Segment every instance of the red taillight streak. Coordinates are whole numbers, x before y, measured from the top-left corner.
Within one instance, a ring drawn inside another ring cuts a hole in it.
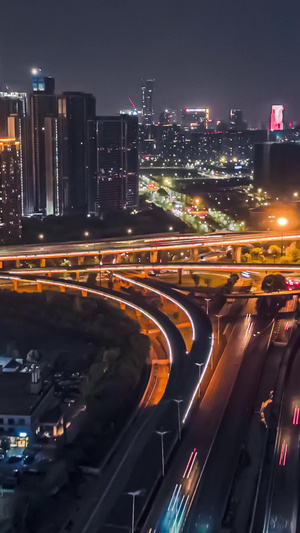
[[[286,462],[287,450],[287,443],[285,446],[285,450],[283,462],[283,466],[285,466]]]
[[[184,473],[183,478],[185,477],[189,469],[195,453],[196,452],[196,448],[195,447],[190,457],[186,468]]]

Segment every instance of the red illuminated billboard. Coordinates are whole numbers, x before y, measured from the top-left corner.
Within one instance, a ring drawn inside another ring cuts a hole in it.
[[[283,120],[284,106],[282,105],[272,105],[271,111],[270,122],[270,131],[279,131],[283,130]]]

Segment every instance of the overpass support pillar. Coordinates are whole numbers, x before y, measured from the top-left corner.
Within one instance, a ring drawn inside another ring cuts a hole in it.
[[[116,254],[115,257],[115,262],[116,264],[120,264],[122,262],[122,258],[121,254]]]
[[[80,272],[78,271],[77,270],[75,274],[76,276],[76,281],[79,281],[80,277]]]
[[[241,263],[242,259],[242,248],[241,246],[237,246],[232,248],[232,259],[237,263]]]
[[[41,283],[37,282],[36,286],[37,284],[37,292],[40,293],[42,292],[42,287]]]
[[[46,267],[46,259],[44,258],[42,259],[40,259],[40,267],[42,268]]]
[[[13,282],[13,289],[14,291],[18,291],[18,280],[14,279],[12,280]]]
[[[65,287],[61,285],[58,287],[60,288],[60,292],[64,293],[65,291]]]
[[[81,291],[82,297],[87,297],[87,291],[83,290]]]
[[[181,286],[182,282],[182,269],[178,269],[178,284],[180,284]]]
[[[20,261],[18,258],[15,262],[16,266],[16,268],[20,268]]]
[[[0,261],[0,269],[4,268],[3,267],[3,263],[4,262]]]
[[[198,248],[192,248],[190,252],[190,261],[195,263],[198,262],[199,253]]]
[[[84,264],[84,256],[78,256],[78,265],[80,266]]]
[[[126,307],[124,303],[120,302],[119,304],[121,309],[124,310],[126,309]]]
[[[157,263],[158,259],[158,251],[150,251],[150,263]]]

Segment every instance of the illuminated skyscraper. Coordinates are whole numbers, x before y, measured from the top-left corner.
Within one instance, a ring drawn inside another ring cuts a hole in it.
[[[60,142],[59,147],[60,156],[64,158],[63,165],[65,169],[62,177],[64,181],[63,187],[64,205],[68,196],[69,211],[73,213],[82,214],[88,214],[88,181],[89,177],[88,164],[88,121],[94,119],[96,114],[96,105],[95,98],[91,93],[75,92],[65,92],[58,97],[58,115],[60,126],[64,132],[63,137],[63,146]]]
[[[206,130],[208,128],[209,114],[209,108],[183,108],[182,111],[182,126],[187,129],[202,131]]]
[[[164,125],[173,124],[177,122],[177,115],[176,111],[168,109],[165,110],[165,111],[160,114],[159,121],[161,125]]]
[[[0,137],[16,138],[20,143],[20,171],[21,193],[21,200],[22,216],[26,216],[34,211],[33,193],[32,147],[31,142],[31,137],[30,118],[27,114],[27,93],[5,92],[0,92]]]
[[[89,212],[98,215],[106,212],[122,210],[127,208],[131,209],[137,206],[138,202],[138,120],[136,116],[122,115],[118,116],[101,116],[89,122],[89,170],[90,174],[89,187]]]
[[[30,109],[31,121],[32,143],[33,173],[34,209],[36,212],[47,213],[46,206],[46,165],[45,142],[45,119],[48,117],[57,117],[57,98],[54,92],[54,79],[40,76],[35,76],[33,79],[33,92],[30,96]]]
[[[231,109],[229,115],[229,128],[232,130],[238,131],[242,131],[246,129],[246,125],[243,119],[243,114],[242,110],[238,109]]]
[[[279,131],[283,130],[284,126],[284,109],[285,109],[283,105],[272,105],[270,119],[270,123],[269,130],[272,131]]]
[[[154,120],[153,101],[154,84],[155,80],[151,79],[149,80],[142,80],[142,88],[141,86],[142,94],[142,123],[146,126],[151,126]]]
[[[21,198],[20,175],[20,143],[16,139],[6,138],[0,138],[0,244],[8,244],[19,243],[21,236]]]

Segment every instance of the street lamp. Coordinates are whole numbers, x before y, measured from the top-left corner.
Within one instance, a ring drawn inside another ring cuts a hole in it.
[[[173,226],[169,226],[169,231],[173,231]]]
[[[208,316],[208,307],[209,303],[211,300],[211,298],[204,298],[204,299],[206,302],[206,312]]]
[[[85,231],[84,234],[85,237],[88,237],[89,236],[89,232],[87,231]]]
[[[197,363],[196,361],[195,365],[198,366],[199,372],[199,390],[198,388],[199,394],[199,398],[201,397],[200,390],[201,381],[202,369],[202,365],[203,367],[205,363]]]
[[[173,401],[177,404],[178,423],[178,436],[179,442],[181,439],[181,425],[180,408],[180,403],[184,401],[181,399],[175,399],[174,397]]]
[[[102,287],[102,268],[101,268],[100,269],[100,287]],[[101,258],[99,265],[101,266],[99,267],[102,267],[103,263],[102,259]]]
[[[39,234],[38,237],[41,241],[42,240],[44,239],[44,234]]]
[[[288,221],[285,217],[281,217],[277,219],[277,222],[282,229],[281,238],[281,257],[283,254],[283,228],[287,225]]]
[[[219,346],[220,334],[220,318],[224,315],[215,315],[218,320],[217,333],[217,340]]]
[[[142,495],[144,492],[144,490],[139,490],[135,491],[124,493],[132,497],[132,516],[131,529],[131,533],[134,533],[135,529],[135,498],[138,496]]]
[[[165,435],[170,432],[166,431],[156,431],[156,434],[160,436],[161,440],[161,450],[162,468],[162,474],[163,478],[165,474],[165,466],[164,449],[164,435]]]
[[[128,228],[127,231],[128,234],[132,234],[132,229],[130,228]]]

